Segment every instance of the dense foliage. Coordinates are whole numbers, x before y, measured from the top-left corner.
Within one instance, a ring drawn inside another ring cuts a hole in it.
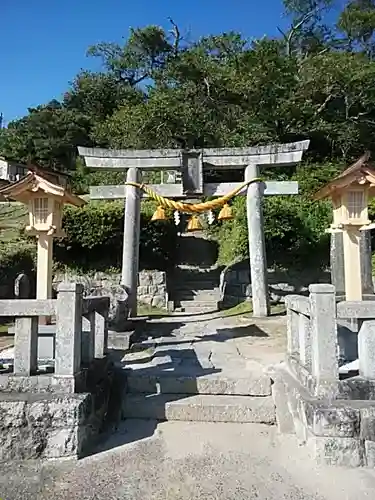
[[[65,207],[63,225],[68,236],[55,244],[55,259],[57,263],[76,267],[83,270],[116,269],[121,268],[124,219],[124,205],[120,202],[99,202],[88,204],[82,208]],[[145,203],[141,215],[140,268],[165,269],[173,265],[177,238],[176,226],[170,224],[150,222],[150,218],[155,207],[149,203]]]
[[[270,198],[265,201],[266,236],[270,260],[278,262],[286,256],[303,259],[307,255],[327,255],[324,231],[329,219],[329,208],[324,204],[312,204],[310,193],[367,149],[373,150],[375,131],[375,0],[347,0],[339,9],[333,0],[284,0],[285,9],[291,23],[290,29],[278,37],[247,41],[238,32],[209,35],[193,42],[185,40],[181,29],[171,20],[171,31],[154,26],[131,30],[125,44],[101,43],[89,48],[89,55],[103,60],[103,70],[99,73],[84,71],[76,76],[62,99],[31,109],[26,117],[10,123],[0,134],[0,154],[10,159],[36,162],[72,171],[77,192],[85,192],[89,184],[121,181],[119,175],[88,174],[77,160],[77,145],[131,148],[248,146],[265,143],[311,139],[311,145],[303,167],[267,170],[267,178],[297,178],[301,183],[302,195],[294,198]],[[106,214],[98,208],[78,217],[87,217],[80,227],[66,218],[69,236],[64,248],[72,253],[79,238],[89,246],[94,238],[103,243],[117,245],[121,223],[116,207],[106,206]],[[247,253],[245,216],[243,202],[239,199],[236,203],[238,219],[213,230],[221,243],[220,258],[226,262]],[[95,222],[97,229],[96,236],[90,228]],[[87,223],[88,231],[80,234]]]

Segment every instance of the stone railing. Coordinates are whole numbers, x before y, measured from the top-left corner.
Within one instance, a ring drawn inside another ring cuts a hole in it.
[[[279,430],[284,433],[295,433],[301,442],[311,444],[318,462],[351,466],[375,466],[375,301],[367,300],[356,302],[339,301],[333,285],[323,284],[317,285],[310,285],[308,297],[294,295],[286,297],[287,315],[287,361],[275,369],[273,391]],[[348,335],[356,336],[358,360],[339,367],[340,357],[338,339],[340,335],[344,338]]]
[[[336,318],[336,310],[335,289],[333,285],[327,284],[314,284],[309,286],[309,297],[294,295],[287,296],[285,301],[287,309],[287,352],[290,360],[299,370],[301,375],[315,394],[331,396],[337,392],[338,375]]]
[[[357,335],[358,369],[359,375],[362,379],[370,381],[375,381],[375,301],[369,301],[349,302],[345,301],[337,303],[337,312],[336,317],[338,323],[341,320],[348,321],[348,318],[356,326],[355,330],[359,333]]]
[[[90,366],[94,359],[101,359],[107,354],[109,297],[83,297],[83,285],[74,283],[60,283],[57,299],[40,300],[36,299],[0,300],[0,316],[15,317],[15,324],[14,361],[8,372],[0,375],[0,390],[28,390],[32,387],[36,390],[41,390],[71,392],[84,389],[82,385],[82,371]],[[54,338],[53,348],[48,350],[49,358],[54,361],[53,374],[49,373],[41,375],[38,370],[38,350],[41,345],[40,340],[46,335],[45,328],[48,335]],[[40,316],[56,316],[56,325],[43,326],[38,324]]]
[[[107,354],[109,297],[83,297],[83,285],[74,283],[63,283],[59,285],[57,299],[44,300],[30,299],[0,300],[0,316],[15,317],[14,358],[6,370],[0,370],[0,460],[52,458],[71,456],[81,457],[89,451],[102,429],[107,417],[113,380],[113,366]],[[40,366],[40,341],[46,333],[54,339],[53,348],[48,353],[54,360],[50,371]],[[56,325],[38,325],[40,317],[56,316]]]

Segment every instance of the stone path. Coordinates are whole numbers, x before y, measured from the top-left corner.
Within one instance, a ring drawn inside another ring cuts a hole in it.
[[[122,407],[124,416],[131,418],[153,418],[161,420],[180,420],[222,422],[256,422],[273,424],[275,420],[274,404],[271,395],[271,381],[268,371],[268,366],[280,362],[284,355],[285,331],[285,317],[276,317],[258,321],[243,317],[226,318],[219,314],[176,316],[150,321],[142,330],[140,341],[132,346],[131,352],[126,354],[122,360],[122,365],[127,372],[127,394]]]
[[[142,330],[139,339],[148,349],[148,355],[154,354],[154,361],[146,366],[150,367],[162,364],[157,355],[171,350],[172,345],[175,352],[168,352],[170,366],[164,369],[173,370],[183,369],[189,364],[180,362],[183,355],[190,351],[190,361],[194,354],[203,369],[220,369],[240,371],[248,366],[250,362],[260,363],[264,367],[280,362],[283,358],[286,351],[286,316],[273,316],[262,319],[254,319],[248,315],[226,317],[219,313],[187,316],[183,314],[149,320]],[[136,364],[137,355],[125,357],[127,361]],[[182,353],[179,357],[178,350]]]
[[[375,474],[372,470],[319,467],[310,458],[306,449],[298,446],[291,437],[277,436],[275,426],[271,427],[258,424],[231,424],[180,422],[168,422],[157,424],[152,421],[134,421],[128,420],[116,435],[97,449],[95,454],[79,461],[69,460],[24,466],[15,464],[0,464],[0,496],[8,500],[100,500],[288,500],[369,500],[373,498],[375,489]]]

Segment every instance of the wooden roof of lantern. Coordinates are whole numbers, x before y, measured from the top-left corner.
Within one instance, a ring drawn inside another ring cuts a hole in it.
[[[78,207],[84,205],[86,201],[70,192],[66,180],[66,176],[57,172],[37,167],[30,167],[26,176],[17,181],[0,188],[0,200],[10,200],[19,201],[24,203],[28,201],[33,194],[39,192],[55,197],[62,203],[73,205]]]
[[[361,185],[369,184],[369,188],[375,188],[375,169],[369,161],[370,159],[370,152],[367,152],[353,164],[319,190],[313,196],[314,200],[319,200],[334,196],[335,193],[343,190],[354,184]]]

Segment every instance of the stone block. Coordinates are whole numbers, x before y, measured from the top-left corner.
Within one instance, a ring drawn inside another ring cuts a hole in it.
[[[123,417],[128,418],[140,418],[162,420],[168,420],[218,422],[256,423],[275,424],[275,411],[272,397],[231,396],[221,395],[195,395],[188,397],[182,394],[176,395],[172,401],[171,395],[165,394],[142,395],[134,394],[128,394],[123,405]]]
[[[306,416],[306,421],[309,428],[314,435],[324,437],[339,437],[352,438],[359,437],[360,429],[360,411],[349,406],[336,406],[328,404],[324,405],[319,401],[304,401],[304,409]]]
[[[138,293],[138,297],[145,295],[149,294],[148,293],[149,287],[147,286],[138,286],[137,293]]]
[[[15,337],[14,360],[14,373],[17,375],[27,376],[36,371],[37,367],[38,325],[38,317],[25,317],[21,318],[16,318],[15,323]]]
[[[338,391],[338,381],[337,342],[336,317],[336,308],[335,289],[333,285],[325,284],[313,284],[309,286],[310,295],[309,299],[310,303],[310,313],[312,368],[312,375],[317,379],[317,388],[316,395],[324,396],[330,398],[336,396]]]
[[[163,285],[157,285],[157,293],[160,295],[166,295],[167,291],[166,285],[162,284]]]
[[[275,378],[274,383],[272,386],[272,394],[276,410],[276,422],[278,430],[281,434],[294,434],[295,430],[293,418],[288,402],[288,396],[286,386],[280,374],[277,374]]]
[[[159,271],[152,271],[152,284],[155,285],[161,285],[166,283],[166,276],[165,272]]]
[[[128,391],[132,393],[145,393],[184,394],[199,394],[249,396],[269,396],[271,393],[271,382],[269,376],[263,374],[250,372],[246,378],[231,377],[213,374],[197,377],[193,375],[179,375],[178,372],[173,374],[170,372],[163,376],[158,368],[153,369],[151,367],[146,375],[137,374],[137,370],[129,370],[128,380]]]
[[[150,285],[148,288],[148,294],[151,295],[156,295],[154,294],[158,293],[158,286],[156,285]]]
[[[165,297],[161,296],[155,296],[152,298],[151,305],[154,307],[163,308],[166,306],[166,302]]]
[[[312,448],[318,464],[335,465],[350,467],[357,467],[365,465],[365,448],[363,442],[359,439],[353,438],[331,437],[318,437],[312,436],[309,440],[309,444]]]
[[[66,456],[79,456],[88,443],[88,437],[98,431],[98,426],[95,427],[93,400],[89,394],[81,394],[58,396],[48,394],[38,395],[16,394],[0,394],[0,460],[22,459],[55,458]]]
[[[231,285],[227,287],[226,294],[237,297],[243,297],[243,289],[241,285],[237,284],[231,284]]]
[[[148,272],[140,272],[138,275],[138,285],[141,286],[148,286],[153,284],[153,282],[151,274]]]
[[[46,439],[46,447],[44,451],[44,457],[50,459],[61,458],[75,455],[79,457],[82,453],[83,445],[80,434],[82,433],[83,428],[74,425],[72,428],[60,429],[54,429],[48,432]]]
[[[361,415],[360,436],[362,440],[371,441],[375,443],[375,402],[373,403],[368,403],[368,406],[360,410]]]
[[[375,320],[367,320],[363,322],[358,335],[358,344],[359,366],[359,373],[363,378],[371,380],[375,380]]]
[[[348,379],[341,380],[339,384],[339,398],[346,400],[364,400],[371,401],[375,400],[375,381],[367,380],[359,376],[351,377]]]
[[[364,445],[365,449],[365,456],[366,464],[368,467],[375,468],[375,442],[373,441],[368,441],[366,440]]]
[[[153,297],[152,295],[144,295],[140,300],[143,304],[148,305],[152,305]]]

